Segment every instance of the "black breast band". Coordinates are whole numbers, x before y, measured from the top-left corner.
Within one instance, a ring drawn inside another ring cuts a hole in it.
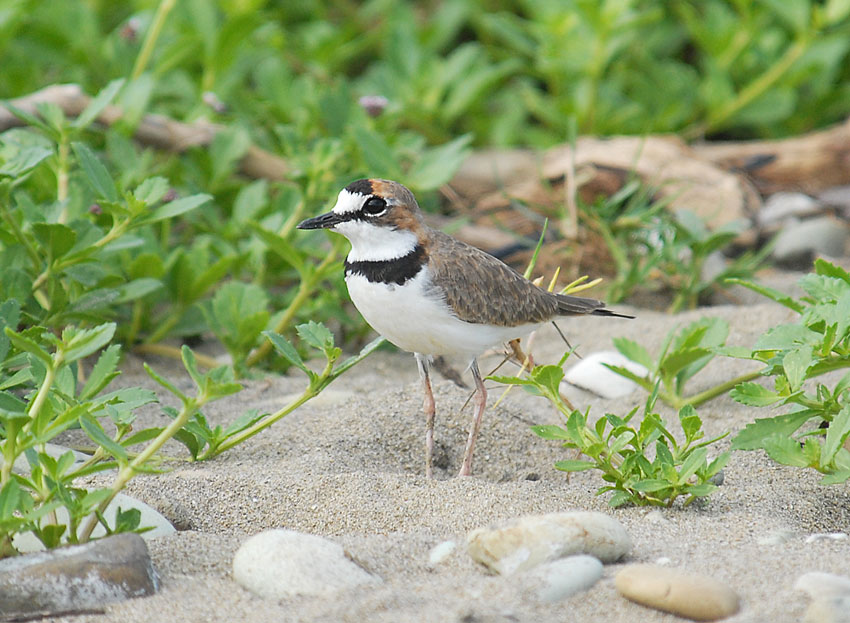
[[[362,275],[370,282],[402,285],[417,275],[422,268],[426,258],[423,247],[417,244],[415,248],[406,255],[401,257],[389,260],[367,261],[345,261],[345,275]]]

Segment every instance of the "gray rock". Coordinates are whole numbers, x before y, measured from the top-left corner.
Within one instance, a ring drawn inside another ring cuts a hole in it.
[[[773,252],[773,258],[779,263],[790,266],[808,266],[814,254],[821,254],[833,256],[844,256],[848,238],[848,227],[846,223],[832,216],[825,215],[800,222],[794,221],[788,222],[777,235]]]
[[[822,209],[822,204],[817,200],[803,193],[791,192],[777,192],[767,198],[758,214],[759,224],[763,227],[779,226],[790,218],[801,218],[819,213]]]
[[[86,544],[0,560],[0,616],[8,618],[81,612],[101,610],[104,605],[134,597],[154,594],[157,589],[157,578],[144,540],[138,534],[120,534]]]
[[[740,607],[740,599],[734,590],[713,578],[700,574],[686,572],[680,569],[644,564],[634,564],[624,567],[615,578],[615,585],[620,594],[632,601],[653,608],[698,621],[712,621],[724,618],[736,613]]]
[[[622,525],[611,516],[597,512],[566,512],[521,517],[495,527],[480,528],[470,532],[467,538],[467,550],[471,557],[495,573],[506,575],[531,569],[540,564],[576,554],[589,554],[604,562],[613,562],[625,556],[631,549],[631,540]]]
[[[349,558],[341,546],[325,538],[283,529],[276,529],[260,533],[246,540],[235,554],[233,562],[233,577],[239,584],[256,594],[269,599],[280,599],[299,595],[318,596],[328,596],[337,591],[362,585],[380,583],[381,579],[368,572]]]
[[[539,601],[550,602],[560,601],[580,592],[590,589],[603,575],[603,565],[598,559],[587,555],[577,555],[568,557],[542,564],[522,574],[517,578],[524,589]]]
[[[567,371],[564,378],[566,382],[592,392],[604,398],[615,398],[629,395],[638,387],[636,383],[610,370],[604,364],[621,366],[642,377],[647,375],[648,371],[644,366],[628,359],[616,351],[598,351],[585,356]]]

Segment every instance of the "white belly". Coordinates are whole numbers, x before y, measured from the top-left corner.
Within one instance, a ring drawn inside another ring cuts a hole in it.
[[[345,277],[351,299],[370,326],[392,343],[404,350],[429,355],[462,355],[472,359],[489,348],[526,335],[541,325],[533,324],[514,327],[496,327],[465,322],[452,315],[445,303],[427,295],[429,283],[426,270],[422,270],[417,276],[409,280],[402,286],[371,282],[361,275],[356,274]]]

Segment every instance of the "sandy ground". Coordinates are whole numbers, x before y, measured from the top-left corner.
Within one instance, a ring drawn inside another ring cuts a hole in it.
[[[590,590],[557,604],[532,603],[513,588],[510,579],[489,576],[470,559],[462,546],[436,570],[428,570],[428,549],[449,538],[463,543],[468,531],[491,522],[525,514],[591,509],[611,514],[624,524],[635,545],[628,562],[651,562],[667,557],[671,566],[707,573],[733,586],[742,597],[743,609],[729,622],[801,621],[808,598],[792,589],[797,576],[812,570],[850,575],[850,540],[805,540],[812,533],[850,531],[850,487],[820,487],[817,473],[777,465],[760,452],[734,453],[725,471],[725,482],[707,503],[672,509],[626,508],[612,511],[595,491],[603,482],[592,470],[568,477],[551,466],[566,450],[529,432],[529,424],[559,422],[558,414],[546,402],[515,388],[497,408],[488,410],[476,454],[475,477],[461,480],[452,477],[459,464],[472,407],[459,411],[469,392],[437,377],[437,479],[427,482],[423,476],[421,392],[412,355],[388,351],[375,354],[330,387],[328,392],[259,436],[215,460],[200,464],[185,463],[167,474],[134,478],[126,492],[156,507],[181,529],[174,535],[151,540],[149,546],[163,585],[158,595],[106,607],[106,614],[63,618],[68,621],[139,623],[150,621],[270,622],[293,621],[437,621],[492,622],[604,621],[610,623],[673,621],[681,619],[630,603],[616,593],[612,579],[622,564],[607,565],[602,580]],[[231,560],[240,543],[249,535],[280,527],[326,536],[343,545],[352,557],[384,580],[383,585],[340,593],[335,599],[301,598],[280,603],[256,597],[231,580]],[[584,353],[611,348],[611,337],[627,336],[655,349],[670,328],[705,315],[723,316],[731,323],[730,344],[750,345],[764,329],[792,319],[790,312],[772,304],[709,308],[676,316],[639,311],[636,321],[582,318],[560,323]],[[272,412],[303,385],[297,376],[252,380],[240,395],[215,403],[206,412],[211,421],[227,423],[250,407]],[[769,414],[721,397],[699,408],[708,435],[738,431],[755,417]],[[715,360],[689,385],[694,393],[753,368],[752,361]],[[580,402],[598,415],[606,411],[623,414],[646,398],[640,390],[625,399],[605,400],[585,395]],[[539,363],[557,361],[563,347],[553,329],[538,334],[533,351]],[[138,360],[129,360],[121,383],[148,383]],[[188,385],[183,374],[166,360],[153,360],[153,366]],[[163,423],[163,417],[152,411],[144,416],[145,424]],[[763,545],[762,540],[782,532],[786,541]],[[500,358],[485,357],[480,369],[489,371]],[[167,446],[170,454],[181,455],[180,446]],[[490,406],[503,389],[493,387]]]

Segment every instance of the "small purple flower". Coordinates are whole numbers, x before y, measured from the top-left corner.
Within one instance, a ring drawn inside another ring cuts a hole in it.
[[[178,198],[178,192],[174,188],[170,188],[165,194],[162,199],[163,202],[166,203],[173,201]]]
[[[141,25],[140,20],[136,17],[131,17],[120,30],[119,33],[120,37],[129,43],[134,43],[137,41],[139,32]]]
[[[102,214],[102,209],[100,205],[96,203],[94,203],[89,207],[88,211],[89,213],[97,216]]]
[[[223,114],[228,111],[228,107],[213,91],[207,91],[202,94],[202,102],[218,114]]]
[[[383,113],[389,102],[387,98],[381,95],[366,95],[359,98],[358,103],[370,117],[377,117]]]

